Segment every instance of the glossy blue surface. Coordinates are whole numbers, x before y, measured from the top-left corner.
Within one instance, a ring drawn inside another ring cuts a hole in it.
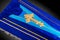
[[[37,25],[33,22],[32,21],[26,24],[29,24],[33,26],[41,29],[48,32],[53,34],[54,35],[55,35],[60,38],[60,32],[59,31],[55,29],[43,20],[36,15],[34,15],[34,17],[35,19],[40,21],[44,23],[44,25],[45,26],[41,27],[38,25]],[[21,5],[20,4],[20,9],[21,7],[23,11],[25,11],[20,14],[21,16],[17,16],[13,14],[8,17],[10,17],[22,22],[26,23],[26,19],[24,18],[24,14],[28,13],[26,14],[30,14],[34,12],[32,12]],[[21,14],[22,14],[23,15],[21,15]],[[24,13],[24,12],[25,12],[25,13]]]
[[[0,20],[6,21],[4,21],[16,27],[16,28],[21,29],[24,31],[27,32],[27,31],[22,29],[23,29],[10,23],[10,22],[8,22],[2,18],[7,18],[8,20],[11,20],[13,22],[18,24],[48,39],[48,40],[51,40],[52,39],[52,40],[60,40],[59,35],[60,35],[60,20],[59,20],[53,17],[54,17],[47,13],[48,13],[41,9],[37,7],[28,1],[28,0],[22,0],[22,1],[18,2],[18,0],[11,0],[11,2],[8,4],[8,6],[3,10],[3,12],[0,14]],[[36,40],[33,38],[15,29],[10,27],[11,27],[1,22],[0,22],[0,28],[1,28],[17,36],[17,37],[22,38],[23,40]],[[33,22],[31,22],[27,24],[25,23],[26,22],[25,19],[22,19],[23,18],[24,13],[32,13],[33,12],[35,17],[34,18],[37,17],[37,20],[41,21],[45,23],[45,27],[42,28],[37,25],[34,24]],[[18,16],[18,18],[17,19],[19,19],[20,21],[14,19],[9,17],[9,16],[14,16],[17,17]],[[27,10],[21,10],[24,9],[24,8],[21,7],[23,6],[28,9],[30,12],[27,12]],[[22,17],[21,19],[19,19],[20,18],[20,16]],[[32,34],[28,32],[29,34]],[[33,23],[32,25],[31,23]],[[48,26],[47,28],[46,26]],[[51,30],[53,30],[52,32]],[[23,5],[21,6],[21,5]],[[32,7],[34,7],[32,8]],[[31,11],[33,11],[31,12]],[[36,36],[36,37],[38,37]],[[24,22],[23,21],[24,21]],[[33,24],[34,24],[34,25]],[[53,32],[54,32],[54,33]],[[34,35],[34,34],[33,34]],[[42,38],[41,39],[42,39]]]

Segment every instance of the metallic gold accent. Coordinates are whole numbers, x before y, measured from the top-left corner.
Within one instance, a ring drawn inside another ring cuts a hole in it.
[[[32,9],[33,11],[33,8],[35,12],[36,11],[39,15],[41,15],[46,18],[50,21],[58,26],[60,26],[60,24],[56,23],[56,21],[53,21],[49,18],[45,16],[36,9],[34,8],[29,5],[23,1],[21,1],[24,5],[28,5],[28,7]]]
[[[23,27],[18,24],[15,23],[5,18],[2,18],[5,20],[21,28],[37,36],[40,38],[43,38],[44,40],[48,40],[48,39],[34,32]]]
[[[31,21],[32,21],[42,27],[43,25],[44,27],[44,23],[41,22],[33,18],[34,16],[33,12],[32,14],[25,14],[24,16],[26,20],[27,23]]]

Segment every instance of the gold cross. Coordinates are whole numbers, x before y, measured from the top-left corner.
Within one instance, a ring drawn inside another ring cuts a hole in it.
[[[24,16],[26,20],[27,23],[31,21],[32,21],[42,27],[43,25],[44,27],[44,23],[41,22],[33,18],[34,16],[33,12],[32,14],[25,14]]]

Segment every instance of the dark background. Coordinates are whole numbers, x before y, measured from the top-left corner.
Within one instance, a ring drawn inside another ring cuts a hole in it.
[[[3,9],[7,6],[10,1],[11,0],[0,0],[0,11],[1,13]]]
[[[4,31],[0,30],[0,40],[17,40],[15,37],[11,36],[9,35],[11,34],[6,34]]]
[[[29,0],[30,2],[38,6],[39,7],[43,7],[41,6],[45,7],[42,9],[46,9],[50,11],[51,12],[53,12],[49,14],[51,14],[56,18],[60,20],[60,1],[58,0]]]

